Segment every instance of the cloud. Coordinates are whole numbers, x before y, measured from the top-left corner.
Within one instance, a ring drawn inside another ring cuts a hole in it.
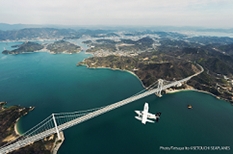
[[[9,0],[0,2],[0,8],[1,12],[0,19],[1,22],[20,23],[52,24],[120,24],[159,24],[157,23],[166,24],[172,24],[177,23],[181,24],[194,23],[199,24],[199,21],[210,21],[210,19],[215,23],[221,19],[222,22],[227,23],[233,15],[233,0],[81,0],[16,0]],[[224,19],[220,18],[224,15]]]

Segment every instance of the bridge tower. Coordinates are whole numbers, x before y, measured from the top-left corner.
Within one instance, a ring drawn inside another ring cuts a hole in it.
[[[161,92],[163,88],[163,84],[164,86],[163,82],[164,82],[162,79],[158,79],[158,89],[159,91],[155,93],[158,97],[162,97]]]
[[[180,83],[179,81],[177,85],[175,86],[177,87],[181,87],[182,85],[181,81]]]
[[[54,124],[59,141],[61,139],[59,131],[57,125],[54,114],[52,114],[52,119],[53,117]]]

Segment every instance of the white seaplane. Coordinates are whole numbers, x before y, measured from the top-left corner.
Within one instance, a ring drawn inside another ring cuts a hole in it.
[[[147,102],[146,104],[145,102],[143,111],[141,111],[135,110],[135,111],[137,114],[138,115],[134,117],[139,120],[144,124],[146,124],[146,122],[149,122],[154,123],[154,121],[150,119],[153,119],[157,121],[157,123],[160,117],[161,113],[162,112],[155,113],[157,114],[153,114],[148,112],[149,111],[149,107]]]

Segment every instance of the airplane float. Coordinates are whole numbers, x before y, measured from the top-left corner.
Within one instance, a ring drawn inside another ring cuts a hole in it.
[[[135,111],[137,115],[137,116],[134,117],[139,120],[144,124],[146,124],[146,122],[149,122],[154,123],[154,121],[150,119],[153,119],[157,121],[157,123],[160,117],[161,113],[162,112],[159,112],[155,114],[149,113],[148,110],[149,112],[149,107],[147,102],[146,104],[145,102],[143,111],[141,111],[135,110]]]

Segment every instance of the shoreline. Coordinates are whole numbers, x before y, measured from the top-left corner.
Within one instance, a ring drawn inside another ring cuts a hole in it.
[[[82,64],[82,66],[86,66],[87,68],[94,69],[107,69],[115,71],[119,71],[126,72],[136,77],[140,82],[143,87],[143,88],[147,89],[140,78],[133,72],[128,70],[116,68],[107,67],[103,66],[97,67],[90,67],[90,66],[86,64]]]
[[[15,123],[14,126],[14,132],[15,132],[17,136],[21,136],[22,135],[19,130],[18,127],[18,121],[21,119],[19,118],[18,118]]]
[[[233,104],[231,102],[225,99],[211,93],[207,91],[201,90],[196,89],[190,86],[190,88],[184,89],[180,89],[166,90],[164,91],[168,94],[170,94],[186,91],[193,91],[201,93],[204,93],[212,96],[219,100],[222,100],[227,102],[231,104]]]
[[[18,118],[15,122],[14,127],[14,131],[17,136],[20,136],[24,134],[22,133],[21,133],[18,127],[18,123],[20,119],[21,118],[26,115],[31,111],[34,110],[35,107],[30,106],[29,109],[29,111],[27,112],[22,116]]]
[[[232,102],[224,98],[218,97],[220,96],[214,95],[214,94],[207,91],[195,89],[195,88],[187,84],[185,85],[189,86],[185,89],[174,89],[170,90],[168,89],[164,90],[165,92],[169,94],[172,93],[180,92],[185,91],[194,91],[204,93],[211,95],[217,99],[222,100],[223,100],[230,103],[231,105],[232,103]],[[116,68],[107,67],[103,66],[97,67],[92,67],[86,64],[82,64],[79,66],[83,65],[81,66],[86,66],[87,68],[96,69],[102,69],[102,68],[104,69],[117,70],[129,73],[136,77],[140,82],[143,87],[143,88],[147,89],[140,78],[133,72],[128,70]],[[84,59],[82,62],[83,62],[86,60]]]
[[[80,51],[76,52],[68,52],[64,51],[57,53],[50,50],[46,48],[48,46],[46,45],[43,49],[37,50],[30,52],[20,52],[22,53],[12,54],[11,52],[11,55],[24,54],[31,53],[46,52],[50,54],[77,54],[81,52],[82,52],[82,48],[81,47]],[[11,43],[15,42],[19,43],[30,42],[38,42],[38,41],[42,44],[45,42],[55,42],[56,40],[56,39],[40,40],[35,39],[35,40],[33,39],[31,40],[20,40],[4,41],[0,41],[0,42],[5,43]],[[82,47],[79,45],[78,45],[78,46]]]
[[[181,89],[177,89],[169,88],[165,90],[164,91],[168,94],[170,94],[184,91],[194,91],[198,89],[195,89],[195,88],[191,86],[186,84],[186,87]]]
[[[147,89],[140,78],[133,72],[128,70],[116,68],[107,67],[103,66],[96,67],[92,67],[86,64],[82,64],[78,66],[84,66],[91,69],[107,69],[115,71],[116,70],[129,73],[136,77],[140,82],[143,87],[143,88]],[[174,93],[184,91],[195,91],[207,93],[212,95],[216,97],[216,98],[218,97],[213,94],[208,92],[195,89],[195,88],[188,85],[189,87],[186,89],[174,89],[170,90],[168,89],[164,90],[166,93],[171,94],[169,93]],[[82,62],[83,62],[86,60],[84,59]]]

